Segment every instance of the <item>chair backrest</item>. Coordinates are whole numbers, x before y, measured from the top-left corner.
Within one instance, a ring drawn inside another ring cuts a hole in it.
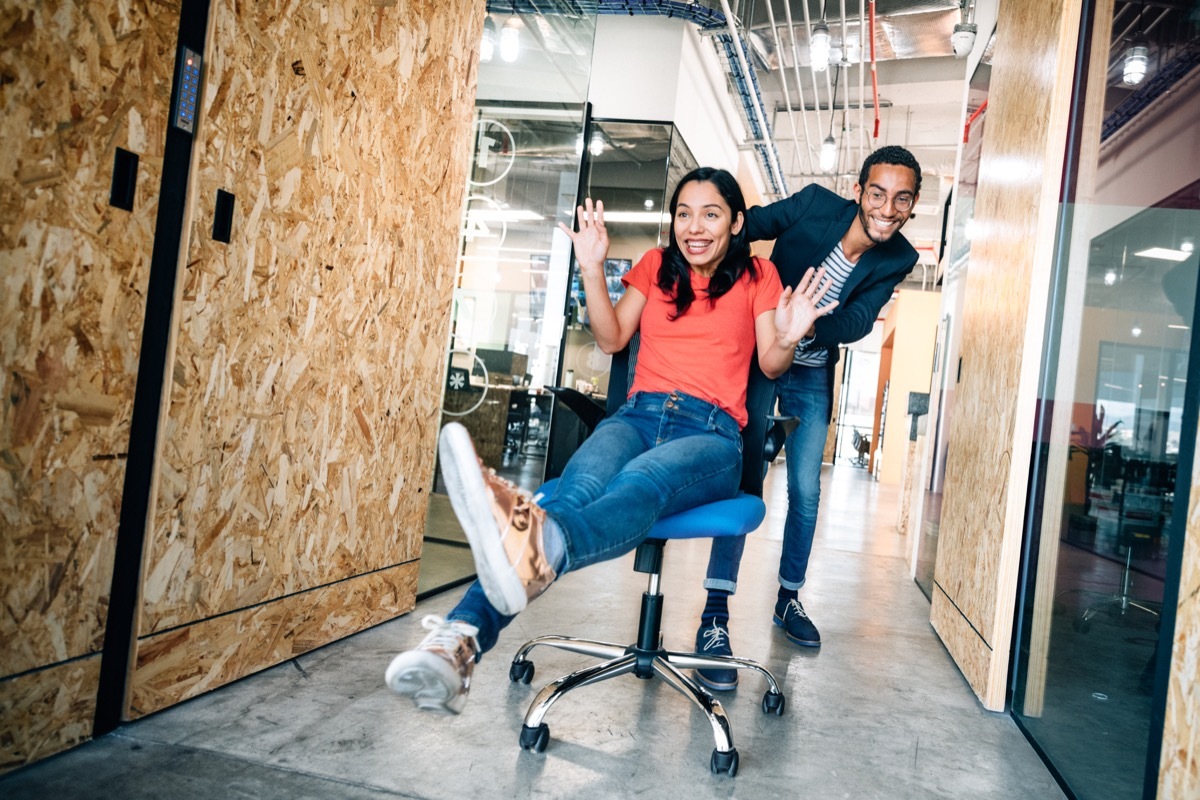
[[[740,489],[746,493],[761,496],[763,492],[763,481],[769,461],[765,458],[767,435],[774,422],[771,417],[774,406],[774,381],[766,377],[758,366],[757,358],[751,358],[746,404],[748,415],[748,423],[742,431],[743,445],[743,472]],[[612,415],[625,402],[635,366],[640,334],[635,334],[629,345],[621,351],[613,355],[607,392],[607,414]]]

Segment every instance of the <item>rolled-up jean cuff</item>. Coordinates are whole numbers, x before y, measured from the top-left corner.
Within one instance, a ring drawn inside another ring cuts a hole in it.
[[[784,589],[791,590],[799,590],[805,585],[805,579],[798,582],[788,581],[784,579],[781,575],[779,579],[780,584]]]
[[[706,590],[713,590],[713,589],[726,591],[732,594],[736,593],[737,583],[734,581],[721,579],[705,578],[703,585]]]

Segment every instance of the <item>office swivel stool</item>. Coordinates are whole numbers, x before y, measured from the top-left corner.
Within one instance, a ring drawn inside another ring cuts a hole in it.
[[[1092,619],[1101,611],[1107,609],[1115,609],[1123,616],[1131,609],[1142,611],[1156,618],[1160,616],[1161,603],[1135,597],[1133,593],[1133,585],[1132,554],[1139,538],[1148,538],[1148,531],[1155,529],[1129,525],[1130,531],[1126,531],[1126,525],[1120,524],[1119,540],[1126,550],[1118,590],[1109,594],[1084,589],[1087,594],[1098,595],[1104,598],[1098,603],[1091,605],[1073,621],[1073,626],[1079,633],[1087,633],[1090,628]]]
[[[636,551],[634,570],[649,574],[647,590],[643,593],[636,643],[627,645],[552,635],[534,638],[519,648],[510,667],[510,680],[530,684],[535,668],[528,654],[537,646],[548,646],[605,660],[552,681],[539,692],[526,713],[519,741],[523,749],[543,752],[549,739],[549,728],[543,720],[555,702],[572,690],[629,673],[643,679],[661,678],[697,705],[708,716],[716,743],[709,766],[713,773],[737,774],[738,760],[727,715],[720,702],[682,669],[731,668],[754,670],[766,678],[768,688],[762,699],[763,712],[782,715],[786,701],[773,674],[755,661],[734,657],[706,656],[691,652],[675,652],[662,647],[661,623],[663,602],[660,584],[664,547],[668,540],[741,535],[755,530],[765,517],[765,506],[761,498],[741,493],[732,499],[711,503],[659,520]],[[543,489],[552,489],[552,480]]]
[[[868,457],[870,450],[870,437],[862,435],[856,427],[853,431],[852,444],[855,450],[857,456],[850,462],[856,466],[867,466],[869,460]]]

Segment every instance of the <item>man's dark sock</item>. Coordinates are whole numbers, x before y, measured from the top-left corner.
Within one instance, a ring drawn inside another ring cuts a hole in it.
[[[782,586],[779,587],[777,598],[780,600],[787,602],[793,600],[798,599],[798,590],[792,589],[787,589]]]
[[[716,624],[724,627],[728,627],[729,616],[728,601],[731,592],[719,589],[708,589],[706,605],[702,614],[702,626],[706,627]]]

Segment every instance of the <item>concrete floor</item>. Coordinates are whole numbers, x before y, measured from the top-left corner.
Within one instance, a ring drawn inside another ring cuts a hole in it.
[[[632,641],[644,576],[632,572],[630,555],[565,577],[507,628],[497,648],[477,666],[470,701],[459,717],[421,713],[383,687],[383,671],[393,654],[421,641],[420,617],[450,610],[464,586],[420,602],[415,612],[135,723],[93,742],[0,779],[0,796],[8,798],[310,798],[675,797],[952,798],[1063,798],[1063,794],[1008,716],[983,710],[928,624],[929,605],[908,574],[902,554],[908,543],[895,533],[896,490],[873,482],[861,468],[826,467],[822,516],[808,584],[800,595],[823,636],[824,646],[814,653],[791,646],[771,622],[785,494],[781,465],[768,475],[768,519],[748,543],[730,625],[735,653],[764,661],[783,684],[788,706],[782,718],[761,713],[762,679],[748,674],[737,691],[720,696],[731,719],[741,767],[736,778],[709,774],[712,734],[703,716],[662,681],[643,682],[628,676],[577,691],[555,706],[547,718],[552,736],[545,753],[524,752],[516,744],[523,714],[539,686],[587,661],[582,657],[539,648],[532,686],[510,684],[507,675],[510,655],[528,637],[551,632],[619,641]],[[664,577],[666,646],[689,648],[705,598],[699,584],[707,558],[707,541],[671,543]]]

